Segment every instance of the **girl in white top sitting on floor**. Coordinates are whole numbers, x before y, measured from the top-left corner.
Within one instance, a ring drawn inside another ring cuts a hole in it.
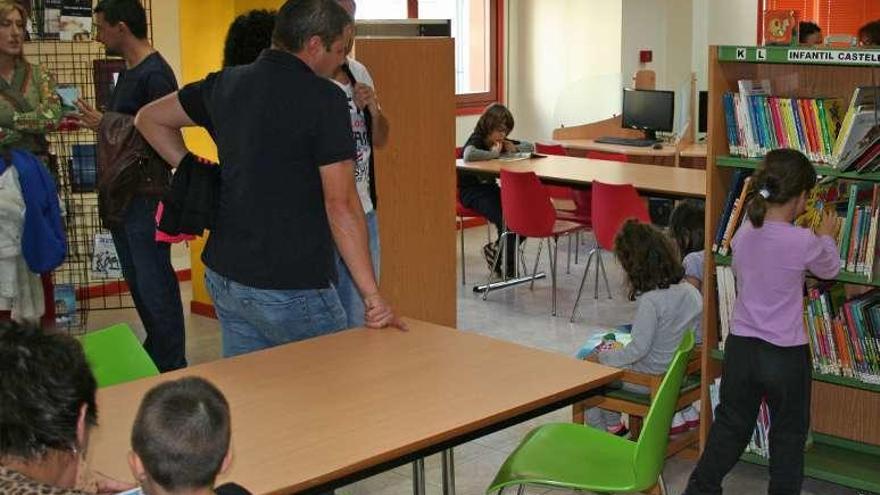
[[[702,316],[702,297],[694,286],[682,280],[684,274],[677,250],[672,241],[660,230],[650,225],[629,219],[621,228],[615,239],[614,252],[627,275],[630,299],[639,301],[631,332],[632,340],[619,350],[600,350],[596,355],[598,361],[603,364],[650,374],[665,374],[685,332],[693,329]],[[591,407],[587,412],[587,421],[589,425],[623,436],[628,433],[618,413]],[[647,388],[625,383],[624,389],[647,394]]]

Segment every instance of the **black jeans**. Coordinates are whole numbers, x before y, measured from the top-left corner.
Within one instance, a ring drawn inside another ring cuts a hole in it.
[[[770,480],[767,494],[775,495],[800,494],[803,477],[804,449],[810,423],[811,367],[808,345],[781,348],[760,339],[729,335],[726,342],[720,393],[720,402],[715,411],[715,417],[704,452],[690,478],[685,495],[721,495],[721,481],[738,461],[754,430],[761,399],[766,398],[770,413]]]
[[[503,217],[500,192],[500,188],[495,183],[484,183],[475,185],[463,186],[459,190],[460,199],[463,206],[474,210],[480,213],[496,226],[499,237],[503,230]],[[511,236],[511,240],[506,243],[507,258],[507,263],[509,267],[515,266],[516,254],[516,244]]]

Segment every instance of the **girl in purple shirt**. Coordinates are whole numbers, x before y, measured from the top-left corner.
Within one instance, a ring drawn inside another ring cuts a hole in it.
[[[754,430],[761,399],[766,399],[771,416],[769,494],[800,494],[802,485],[804,447],[809,428],[811,381],[810,353],[803,324],[803,290],[807,270],[819,278],[834,278],[840,269],[839,253],[834,238],[836,216],[834,212],[826,212],[816,233],[792,224],[805,209],[807,195],[817,182],[815,169],[805,156],[794,149],[772,150],[753,176],[752,196],[747,209],[748,217],[732,240],[734,271],[737,283],[737,298],[733,312],[731,332],[726,341],[719,402],[706,447],[690,479],[685,495],[720,495],[722,479],[737,462]]]

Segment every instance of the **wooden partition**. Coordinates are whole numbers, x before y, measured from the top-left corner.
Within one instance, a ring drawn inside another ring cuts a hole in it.
[[[622,128],[622,116],[618,115],[607,119],[587,124],[557,128],[553,130],[552,137],[555,140],[590,139],[594,139],[605,136],[610,136],[639,139],[644,137],[644,133],[638,130]]]
[[[355,47],[356,58],[367,66],[374,80],[382,110],[389,119],[391,130],[388,146],[375,152],[376,178],[381,247],[381,291],[403,315],[449,326],[456,325],[456,264],[454,218],[455,190],[454,132],[455,127],[454,46],[452,38],[357,38]]]

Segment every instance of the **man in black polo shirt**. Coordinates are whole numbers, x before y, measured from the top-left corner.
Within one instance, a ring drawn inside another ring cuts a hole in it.
[[[379,293],[370,260],[364,214],[355,187],[353,172],[354,145],[346,97],[327,77],[343,63],[353,28],[353,19],[333,0],[289,0],[279,11],[273,33],[273,45],[252,64],[226,68],[144,108],[135,119],[140,132],[170,164],[195,159],[185,147],[178,129],[196,124],[210,129],[218,147],[222,182],[217,219],[202,256],[206,266],[206,283],[223,329],[223,354],[230,356],[345,329],[347,319],[335,289],[334,242],[350,270],[365,303],[366,326],[402,325]]]
[[[163,372],[186,367],[184,319],[179,286],[170,258],[170,244],[156,241],[156,227],[155,218],[159,197],[137,194],[124,211],[122,223],[109,226],[125,279],[146,332],[145,349],[159,369]],[[146,12],[138,0],[100,0],[95,9],[98,41],[104,44],[108,54],[122,56],[126,63],[126,70],[120,73],[106,110],[133,116],[146,104],[175,91],[178,87],[174,73],[162,56],[151,46],[147,36]],[[103,115],[81,100],[78,104],[83,124],[93,129],[98,129]]]

